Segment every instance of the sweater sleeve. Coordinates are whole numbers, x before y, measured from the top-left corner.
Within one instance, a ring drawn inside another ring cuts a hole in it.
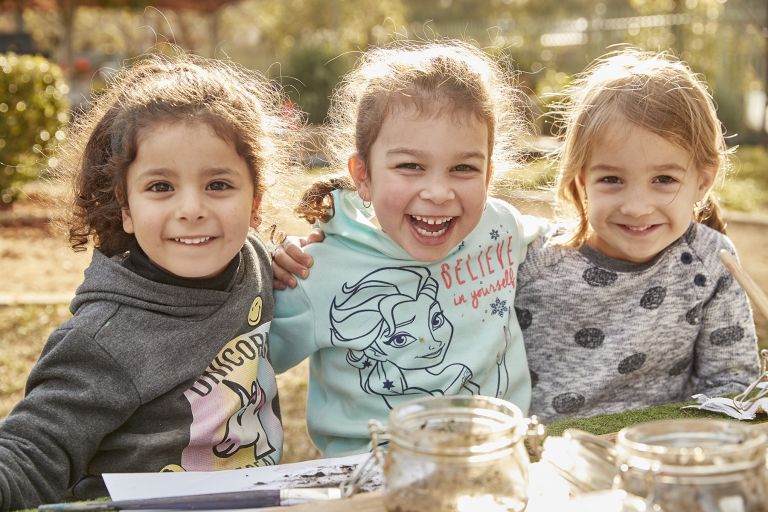
[[[88,336],[77,329],[59,329],[53,333],[27,381],[25,396],[0,425],[0,510],[4,511],[23,508],[35,507],[40,504],[60,501],[66,492],[83,476],[89,474],[89,462],[98,449],[104,437],[124,422],[139,405],[138,395],[125,371]]]
[[[269,338],[269,345],[270,359],[276,372],[281,373],[295,366],[319,349],[315,339],[314,311],[301,282],[296,288],[283,290],[275,292],[275,313],[270,327]]]
[[[708,262],[716,281],[711,296],[702,303],[700,315],[701,323],[701,331],[696,343],[693,389],[697,393],[703,393],[711,397],[743,391],[746,386],[758,377],[759,367],[756,332],[749,301],[745,293],[721,263],[717,260]],[[708,258],[712,258],[723,248],[735,255],[735,249],[729,239],[720,236],[720,244],[708,244]]]

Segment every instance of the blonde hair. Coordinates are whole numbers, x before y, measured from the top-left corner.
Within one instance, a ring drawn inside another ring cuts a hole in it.
[[[557,179],[558,209],[569,206],[576,210],[578,222],[562,241],[565,246],[582,247],[590,233],[585,202],[578,180],[589,160],[591,147],[617,117],[649,131],[686,150],[691,156],[694,167],[698,170],[715,166],[722,178],[727,172],[730,165],[722,128],[711,96],[705,83],[683,62],[665,53],[651,53],[629,48],[602,57],[591,64],[566,91],[568,98],[557,111],[563,116],[564,140]],[[694,213],[694,219],[724,233],[725,227],[716,198],[710,191]]]
[[[210,126],[218,136],[231,143],[247,165],[253,181],[255,197],[260,197],[271,189],[276,177],[293,166],[291,140],[302,121],[300,115],[283,109],[281,91],[260,74],[246,69],[232,62],[203,58],[172,47],[171,55],[151,54],[143,56],[134,64],[121,69],[111,81],[108,88],[71,127],[67,143],[61,154],[61,165],[55,170],[57,178],[73,187],[71,209],[60,222],[69,233],[70,244],[75,251],[84,250],[90,241],[108,257],[129,250],[135,236],[123,231],[121,210],[125,203],[126,171],[137,155],[140,131],[160,123],[200,121]]]
[[[488,127],[489,162],[493,163],[494,174],[500,174],[515,164],[528,132],[522,109],[524,103],[522,94],[514,84],[515,73],[501,62],[494,59],[484,51],[464,42],[450,40],[437,42],[398,42],[386,47],[368,50],[362,54],[353,70],[346,75],[332,97],[328,126],[325,134],[327,154],[333,169],[345,169],[349,158],[355,154],[367,164],[371,147],[377,138],[384,120],[395,109],[406,105],[420,112],[469,112]],[[329,219],[333,214],[329,194],[335,188],[353,188],[350,180],[319,181],[306,194],[296,213],[310,221]]]

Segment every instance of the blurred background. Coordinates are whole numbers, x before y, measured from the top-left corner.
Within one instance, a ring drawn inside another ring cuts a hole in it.
[[[739,161],[743,182],[722,193],[728,208],[749,211],[768,208],[768,200],[761,195],[768,182],[763,180],[768,140],[766,109],[768,74],[768,0],[757,0],[475,0],[0,0],[0,59],[0,78],[12,72],[7,55],[39,55],[39,60],[21,65],[22,73],[43,67],[42,98],[20,98],[27,108],[19,111],[19,102],[4,97],[14,90],[0,87],[0,153],[0,171],[5,163],[5,178],[0,178],[0,207],[18,198],[18,182],[33,178],[64,133],[58,129],[86,106],[86,99],[104,87],[110,75],[127,60],[169,41],[197,54],[229,58],[279,81],[299,108],[308,113],[309,123],[323,123],[329,97],[340,76],[351,67],[359,51],[394,39],[452,37],[473,41],[501,58],[510,59],[518,70],[544,147],[552,130],[545,115],[553,96],[593,59],[617,44],[628,44],[650,50],[668,50],[685,60],[709,82],[717,103],[719,115],[727,130],[729,144],[741,146]],[[322,163],[322,156],[308,155],[308,165]],[[41,117],[30,107],[38,102],[45,112]],[[19,175],[13,184],[8,175]],[[30,82],[22,75],[17,82]]]

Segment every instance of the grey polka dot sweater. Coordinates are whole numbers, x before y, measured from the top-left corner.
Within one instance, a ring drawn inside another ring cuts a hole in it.
[[[635,264],[609,258],[587,247],[577,251],[555,247],[542,237],[529,246],[527,258],[521,267],[515,307],[525,342],[533,385],[531,412],[548,422],[566,417],[580,417],[639,408],[651,405],[689,400],[692,392],[715,396],[740,391],[757,377],[759,370],[754,323],[747,297],[719,260],[718,253],[722,247],[735,254],[734,246],[727,237],[703,225],[693,223],[685,234],[649,263]]]

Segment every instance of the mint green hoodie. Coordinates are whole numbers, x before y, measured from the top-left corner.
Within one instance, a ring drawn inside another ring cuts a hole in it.
[[[295,288],[275,293],[275,313],[269,336],[270,355],[275,371],[282,372],[311,356],[307,418],[310,437],[325,456],[336,456],[368,450],[368,419],[386,421],[390,408],[405,401],[432,395],[479,394],[505,398],[527,412],[530,403],[531,387],[522,337],[513,308],[518,266],[525,257],[527,244],[545,227],[543,221],[527,220],[509,204],[491,198],[477,227],[441,261],[428,263],[415,261],[394,241],[371,222],[372,209],[364,208],[356,194],[346,191],[334,191],[335,216],[320,226],[326,233],[326,241],[306,247],[315,260],[311,276]]]

